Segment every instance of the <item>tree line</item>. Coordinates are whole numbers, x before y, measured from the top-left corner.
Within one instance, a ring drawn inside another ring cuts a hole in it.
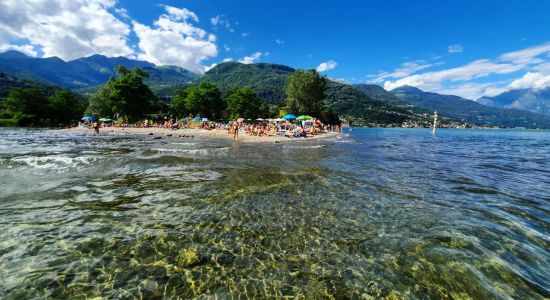
[[[144,81],[149,75],[139,68],[128,69],[119,65],[116,69],[117,77],[113,77],[86,99],[68,90],[58,89],[49,96],[36,88],[12,88],[2,103],[4,115],[11,115],[18,125],[27,125],[32,124],[49,126],[77,122],[84,114],[99,117],[110,117],[117,113],[131,120],[143,118],[146,114],[157,113],[163,114],[168,113],[183,116],[191,114],[215,120],[243,118],[248,119],[278,117],[279,110],[277,106],[270,107],[249,87],[234,87],[223,94],[215,83],[202,81],[177,91],[169,104],[159,101]],[[327,78],[318,74],[315,70],[297,70],[288,79],[285,87],[286,101],[286,111],[298,115],[309,115],[316,117],[329,124],[339,123],[338,116],[325,104],[327,83]]]
[[[76,93],[63,89],[55,89],[51,92],[37,87],[19,87],[10,89],[9,94],[1,101],[2,113],[2,124],[7,125],[30,126],[55,126],[68,124],[82,117],[86,104],[85,98]]]

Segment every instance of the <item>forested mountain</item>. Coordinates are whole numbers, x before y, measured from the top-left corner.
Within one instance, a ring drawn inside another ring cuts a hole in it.
[[[461,121],[482,126],[496,126],[515,127],[538,128],[542,127],[546,128],[550,128],[550,118],[546,116],[520,110],[499,108],[485,106],[474,101],[469,100],[456,96],[425,92],[417,88],[409,86],[402,86],[391,91],[394,95],[407,102],[424,109],[435,110],[439,113]]]
[[[149,62],[130,59],[122,57],[108,57],[101,55],[95,55],[66,62],[56,57],[44,58],[36,58],[30,57],[22,53],[12,50],[0,54],[0,71],[10,74],[19,78],[29,78],[75,90],[84,89],[93,89],[109,80],[110,76],[115,76],[115,67],[120,65],[130,69],[134,67],[139,67],[146,71],[150,76],[147,82],[153,89],[157,88],[160,89],[183,84],[197,79],[199,75],[182,68],[174,66],[156,66]]]
[[[483,97],[477,100],[478,103],[489,106],[507,108],[514,108],[529,111],[540,114],[549,115],[550,117],[550,87],[539,89],[525,89],[509,91],[493,97]]]
[[[278,102],[284,102],[285,96],[284,88],[287,79],[294,70],[293,68],[282,65],[261,63],[255,64],[244,64],[236,62],[227,62],[218,65],[206,72],[202,80],[214,82],[219,85],[222,91],[226,91],[235,86],[249,86],[265,101],[270,104],[274,104]]]
[[[282,65],[261,63],[257,64],[245,64],[234,62],[228,62],[217,65],[207,72],[201,80],[208,81],[218,84],[222,90],[226,91],[235,86],[250,86],[268,104],[283,103],[285,98],[285,88],[286,80],[295,70],[290,67]],[[358,119],[364,123],[401,123],[408,120],[413,120],[417,121],[426,119],[425,116],[415,113],[406,108],[400,107],[377,100],[371,98],[352,86],[329,80],[327,87],[327,104],[337,113],[352,119]]]
[[[51,94],[57,87],[50,85],[26,79],[21,79],[11,75],[4,73],[0,71],[0,99],[1,99],[7,96],[11,88],[30,88],[32,87],[37,88],[47,94]]]
[[[384,88],[378,85],[374,84],[355,84],[352,86],[368,96],[373,99],[382,101],[387,103],[399,105],[410,105],[390,92],[385,90]]]

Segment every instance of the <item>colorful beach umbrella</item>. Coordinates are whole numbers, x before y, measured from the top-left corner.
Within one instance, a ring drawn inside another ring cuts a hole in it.
[[[200,117],[196,117],[191,120],[195,121],[202,121],[202,118]]]
[[[311,117],[306,115],[303,115],[299,116],[295,119],[298,120],[303,121],[305,120],[309,120],[313,118]]]
[[[106,118],[100,118],[99,121],[104,122],[112,122],[112,119]]]
[[[287,120],[296,119],[296,116],[293,114],[288,114],[282,117],[282,118]]]
[[[93,121],[96,119],[92,116],[86,116],[84,117],[80,120],[89,121]]]

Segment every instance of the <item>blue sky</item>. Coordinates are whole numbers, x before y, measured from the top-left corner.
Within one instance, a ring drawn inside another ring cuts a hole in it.
[[[147,60],[157,64],[175,64],[199,73],[224,60],[240,61],[245,63],[264,62],[284,64],[299,68],[316,68],[331,78],[351,83],[375,83],[390,89],[403,84],[410,84],[429,91],[459,95],[472,99],[485,95],[494,95],[509,89],[550,86],[550,1],[533,0],[513,1],[478,0],[474,1],[372,1],[267,1],[191,0],[185,1],[75,0],[25,1],[7,0],[0,3],[0,50],[16,49],[35,56],[56,56],[68,60],[97,53],[109,56],[124,56]]]

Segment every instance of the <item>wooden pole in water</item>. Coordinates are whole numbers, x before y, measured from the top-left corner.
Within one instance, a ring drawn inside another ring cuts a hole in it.
[[[435,134],[436,130],[437,121],[438,117],[437,111],[434,111],[434,118],[433,127],[432,134]]]

